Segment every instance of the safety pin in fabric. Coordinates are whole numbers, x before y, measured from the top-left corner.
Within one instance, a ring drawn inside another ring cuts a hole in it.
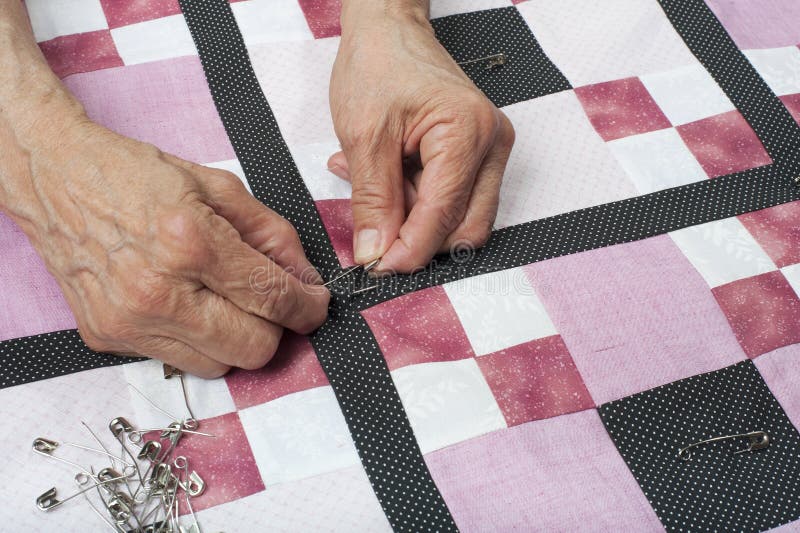
[[[364,265],[356,265],[349,268],[330,280],[324,283],[323,286],[329,286],[341,279],[351,275],[358,269],[363,268],[364,273],[367,273],[374,269],[380,262],[380,257]],[[376,289],[378,284],[360,288],[350,293],[352,295],[358,294]]]
[[[692,457],[694,448],[720,441],[735,439],[747,439],[748,443],[746,448],[735,451],[733,455],[745,453],[768,447],[771,441],[769,435],[763,431],[755,431],[748,433],[731,435],[718,437],[705,440],[691,444],[679,450],[678,457],[685,461],[689,461]]]
[[[509,58],[503,52],[487,56],[470,60],[460,62],[456,63],[460,66],[464,66],[480,62],[486,62],[485,70],[490,70],[498,66],[506,64]]]

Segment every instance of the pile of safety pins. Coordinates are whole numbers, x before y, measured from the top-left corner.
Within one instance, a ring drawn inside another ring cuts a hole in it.
[[[36,498],[36,506],[43,511],[50,511],[75,498],[81,496],[97,516],[116,532],[169,533],[200,533],[200,527],[192,507],[192,499],[202,494],[206,487],[203,478],[191,468],[189,459],[183,455],[175,455],[179,441],[187,434],[211,437],[216,436],[197,431],[200,425],[190,409],[182,372],[164,364],[164,378],[179,377],[188,417],[179,419],[159,407],[133,385],[128,385],[153,407],[173,420],[166,428],[136,429],[125,417],[114,417],[107,427],[120,446],[119,454],[113,453],[86,423],[80,421],[100,448],[39,437],[32,442],[34,452],[77,469],[74,479],[78,489],[65,498],[59,498],[55,486]],[[57,448],[70,447],[106,456],[110,464],[102,469],[87,468],[77,463],[56,455]]]

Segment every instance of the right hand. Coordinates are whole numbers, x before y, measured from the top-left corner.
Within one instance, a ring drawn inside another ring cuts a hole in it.
[[[21,142],[8,125],[0,122],[0,197],[10,215],[24,230],[60,286],[74,314],[82,337],[93,350],[156,357],[175,367],[205,377],[221,376],[232,366],[255,370],[267,363],[276,350],[284,327],[307,334],[325,322],[330,295],[306,257],[293,226],[250,195],[237,177],[229,172],[203,167],[160,152],[152,146],[118,135],[79,116],[43,124],[35,139]]]

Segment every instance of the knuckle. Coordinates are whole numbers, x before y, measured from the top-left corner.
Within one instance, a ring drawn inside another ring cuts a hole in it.
[[[160,316],[168,309],[172,309],[172,287],[164,278],[157,274],[146,272],[141,275],[131,277],[124,286],[124,295],[126,302],[126,309],[135,317],[151,317]]]
[[[393,188],[384,186],[381,182],[376,179],[362,179],[353,185],[353,192],[351,198],[351,206],[354,211],[362,212],[365,210],[376,210],[380,211],[391,210],[397,203],[396,193]]]
[[[252,342],[247,346],[241,354],[240,368],[248,370],[254,370],[259,369],[266,365],[274,356],[278,348],[281,335],[267,331],[264,335],[254,335],[253,337],[258,342]]]
[[[204,264],[209,258],[209,249],[203,236],[204,230],[197,214],[190,209],[184,208],[178,208],[163,216],[159,226],[161,234],[165,236],[168,253],[165,254],[164,260],[168,267],[175,270],[191,268]]]
[[[452,201],[443,204],[438,208],[439,216],[439,224],[443,230],[443,231],[448,233],[462,222],[464,215],[464,205],[460,202]]]

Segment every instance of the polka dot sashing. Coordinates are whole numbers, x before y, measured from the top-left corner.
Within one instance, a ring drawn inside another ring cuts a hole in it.
[[[569,89],[571,85],[545,54],[528,26],[515,7],[507,7],[441,17],[431,21],[437,38],[457,62],[469,62],[503,52],[507,59],[505,64],[489,69],[485,60],[462,65],[465,72],[493,103],[499,107]]]
[[[714,372],[698,375],[602,405],[599,409],[600,415],[620,453],[662,522],[668,531],[763,531],[800,518],[800,436],[750,360]],[[690,444],[715,437],[745,433],[765,430],[772,442],[765,449],[739,454],[733,452],[747,447],[747,440],[734,439],[694,448],[692,459],[687,462],[677,457],[678,450]]]

